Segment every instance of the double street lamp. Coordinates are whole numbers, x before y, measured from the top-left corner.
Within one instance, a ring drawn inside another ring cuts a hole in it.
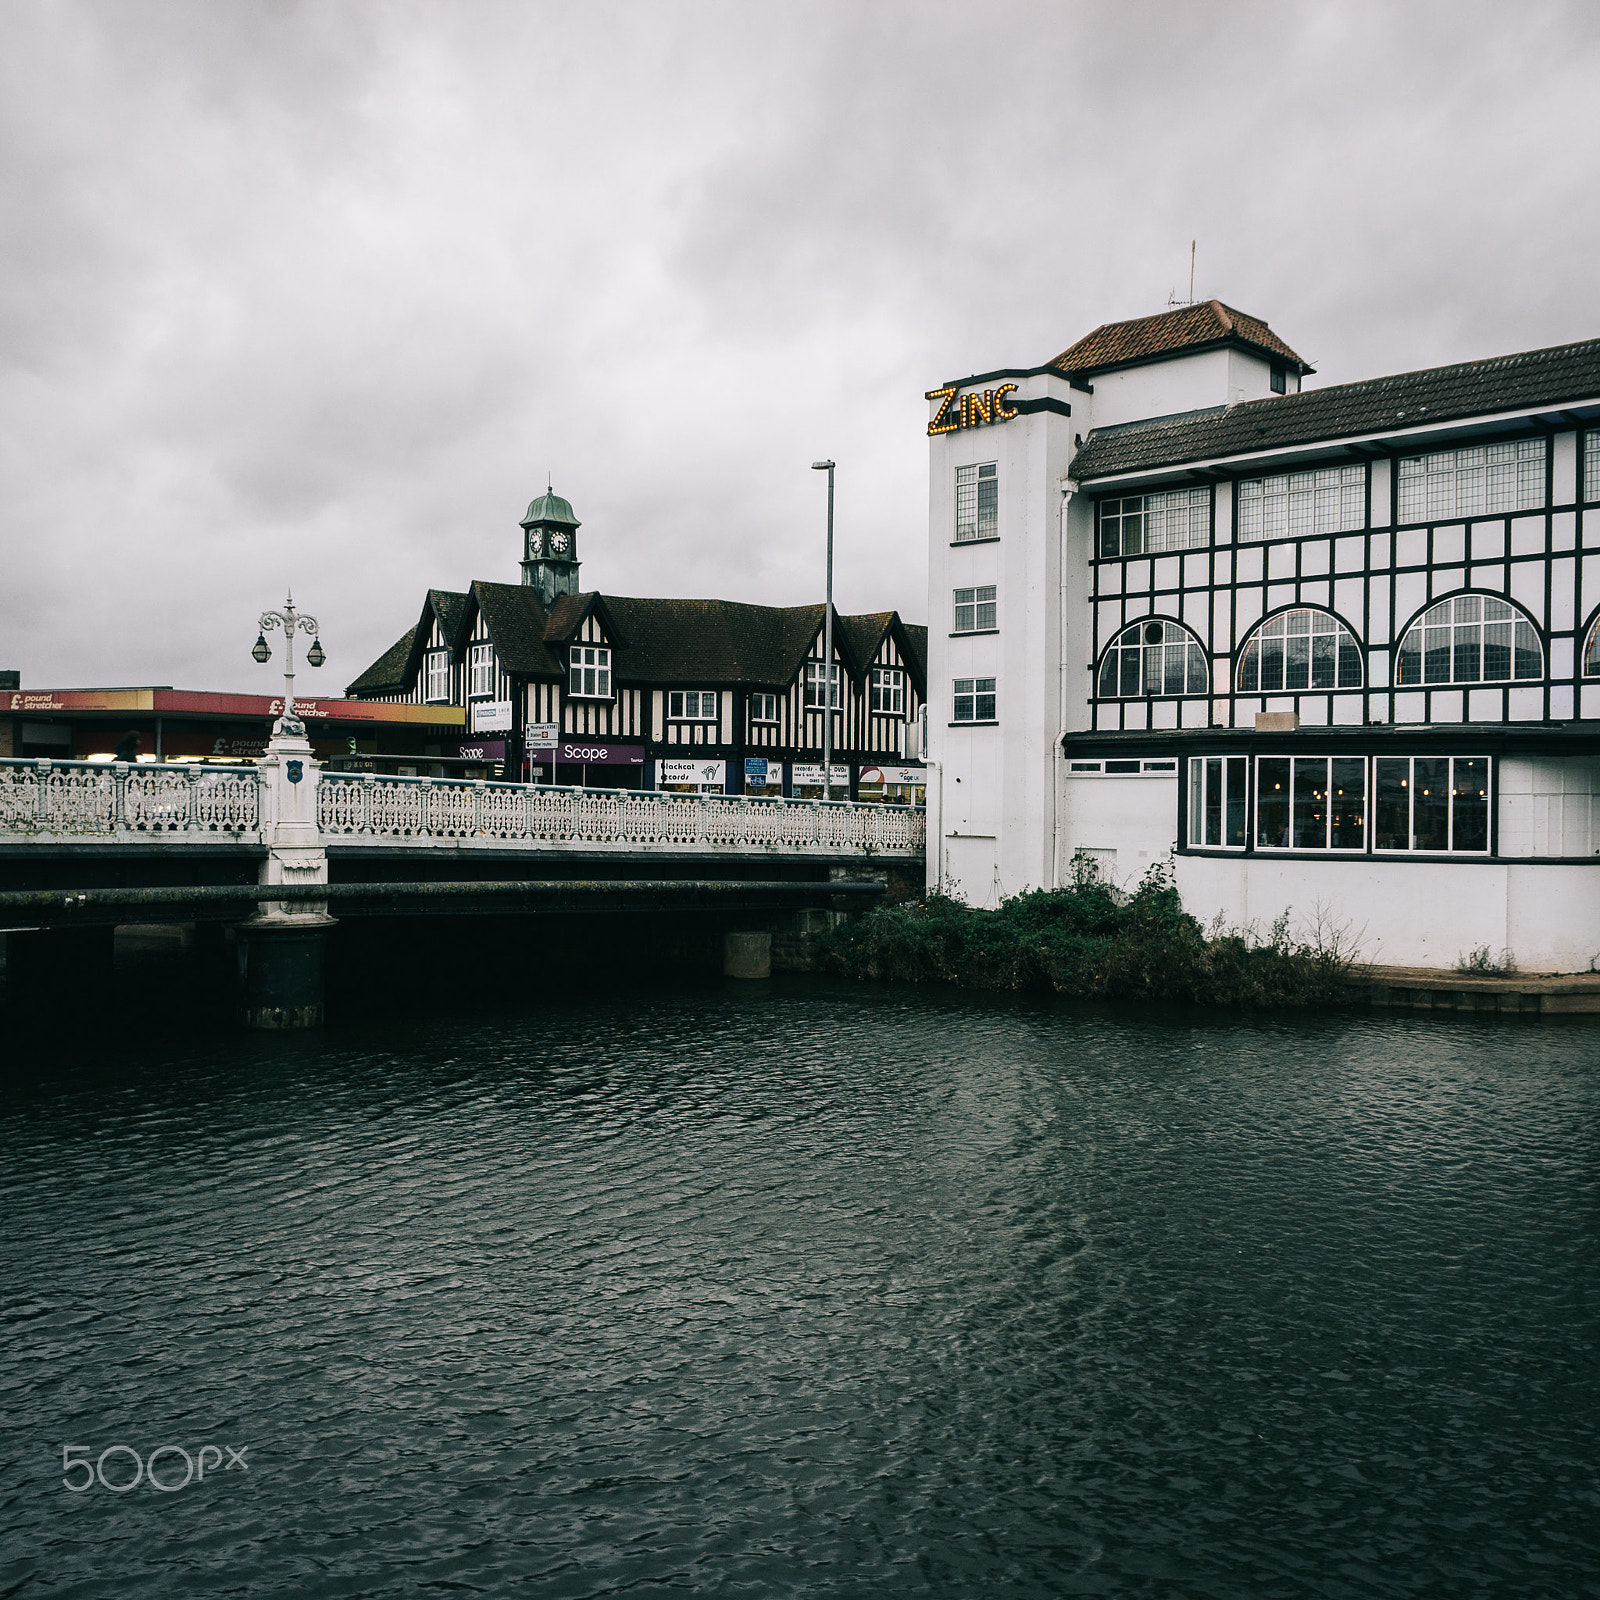
[[[271,657],[271,650],[264,636],[268,628],[282,628],[286,639],[285,682],[281,727],[281,732],[290,733],[302,731],[294,718],[294,640],[297,629],[311,635],[314,641],[306,654],[306,662],[314,668],[322,666],[326,658],[320,642],[318,625],[315,618],[299,613],[294,606],[291,592],[282,611],[266,611],[259,618],[260,633],[251,653],[258,663],[265,664]]]
[[[828,476],[825,618],[824,623],[824,662],[822,676],[823,734],[823,779],[824,799],[831,801],[832,718],[834,705],[833,620],[834,477],[835,464],[831,459],[811,463],[813,470],[826,471]]]

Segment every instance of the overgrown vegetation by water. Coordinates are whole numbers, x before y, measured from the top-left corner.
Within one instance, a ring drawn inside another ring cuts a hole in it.
[[[1155,864],[1132,894],[1120,892],[1097,880],[1086,867],[1067,889],[1025,893],[984,911],[944,896],[874,910],[845,922],[829,935],[820,954],[823,968],[859,979],[941,983],[976,989],[1045,992],[1088,998],[1134,998],[1235,1008],[1307,1007],[1348,1003],[1353,952],[1348,937],[1317,916],[1308,931],[1291,936],[1287,912],[1259,937],[1252,930],[1206,929],[1182,907],[1169,860]]]

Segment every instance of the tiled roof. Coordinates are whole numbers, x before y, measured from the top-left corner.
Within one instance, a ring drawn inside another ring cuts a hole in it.
[[[564,676],[565,649],[591,611],[598,615],[612,644],[616,680],[628,683],[707,685],[739,684],[782,690],[795,680],[824,619],[824,606],[772,607],[716,600],[631,598],[589,593],[559,596],[546,614],[532,586],[474,581],[469,599],[480,610],[503,667],[515,676],[551,680]],[[401,692],[414,682],[430,611],[449,609],[457,619],[451,641],[458,652],[466,647],[472,618],[468,596],[431,590],[422,622],[350,686],[366,693]],[[900,628],[919,689],[926,683],[926,630],[906,628],[892,611],[853,617],[836,615],[836,646],[849,671],[857,678],[869,666],[889,628]]]
[[[358,698],[364,695],[391,692],[402,692],[405,686],[405,671],[418,629],[414,627],[407,630],[395,644],[348,686],[345,692],[347,696]]]
[[[546,645],[547,620],[537,590],[527,585],[473,581],[471,594],[484,618],[490,638],[503,667],[511,674],[558,678],[563,670]]]
[[[1292,363],[1303,373],[1313,370],[1261,320],[1211,299],[1148,317],[1101,325],[1047,364],[1074,375],[1088,375],[1098,370],[1143,361],[1189,348],[1224,343],[1241,344]]]
[[[1567,345],[1283,395],[1147,424],[1131,424],[1091,432],[1068,470],[1077,481],[1273,449],[1404,430],[1469,417],[1600,400],[1600,338]]]

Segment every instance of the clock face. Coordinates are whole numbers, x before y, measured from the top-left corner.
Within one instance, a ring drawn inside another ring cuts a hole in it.
[[[550,543],[553,550],[558,553],[565,552],[569,541],[568,535],[563,531],[558,530],[551,535]]]
[[[537,532],[529,532],[527,540],[527,553],[530,558],[539,556],[541,539]]]

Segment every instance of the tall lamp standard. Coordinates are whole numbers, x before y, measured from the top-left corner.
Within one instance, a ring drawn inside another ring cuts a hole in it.
[[[828,477],[827,525],[823,684],[823,754],[824,800],[831,801],[831,770],[833,695],[833,559],[834,537],[834,483],[835,463],[831,460],[812,462],[812,470],[827,471]]]
[[[318,624],[314,618],[297,612],[289,592],[283,611],[266,611],[260,617],[258,639],[251,653],[256,662],[264,664],[271,658],[271,650],[264,637],[266,628],[283,628],[286,638],[285,685],[282,716],[279,731],[286,733],[301,733],[304,729],[294,716],[294,638],[297,629],[313,635],[313,642],[306,655],[307,663],[314,668],[322,665],[326,658],[320,643]]]

